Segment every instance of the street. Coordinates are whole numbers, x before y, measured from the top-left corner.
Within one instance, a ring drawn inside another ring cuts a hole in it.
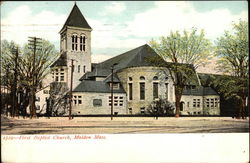
[[[109,117],[76,117],[72,120],[70,120],[66,117],[52,117],[49,119],[45,117],[40,117],[39,119],[35,119],[11,118],[1,117],[1,128],[2,134],[60,134],[128,134],[134,134],[138,133],[142,134],[151,133],[240,133],[244,133],[249,132],[249,119],[245,120],[237,119],[233,119],[230,117],[182,117],[178,118],[172,117],[161,117],[157,120],[152,117],[116,117],[111,121]]]

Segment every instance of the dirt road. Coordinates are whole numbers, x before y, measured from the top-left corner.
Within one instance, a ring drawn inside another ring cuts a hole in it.
[[[124,134],[122,133],[130,134],[134,134],[138,133],[142,134],[151,133],[240,133],[244,133],[249,132],[249,119],[245,120],[241,120],[233,119],[230,117],[182,117],[178,118],[170,117],[161,117],[157,120],[152,117],[116,117],[111,121],[109,117],[76,117],[72,120],[69,121],[67,117],[53,117],[49,119],[44,117],[40,117],[39,119],[35,119],[11,118],[1,117],[1,128],[2,134],[69,134]]]

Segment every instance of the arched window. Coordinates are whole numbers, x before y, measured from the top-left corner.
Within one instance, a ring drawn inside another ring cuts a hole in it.
[[[142,76],[141,75],[140,80],[145,80],[145,78],[146,77]]]
[[[133,100],[133,82],[132,84],[133,79],[134,78],[130,77],[128,79],[129,83],[128,81],[128,98],[129,100]]]
[[[75,49],[77,52],[78,42],[77,44],[78,39],[77,35],[76,37],[75,35]]]
[[[132,83],[128,83],[128,88],[129,96],[129,100],[133,100],[133,84]]]
[[[86,66],[84,64],[83,69],[84,74],[86,71]]]
[[[75,38],[74,39],[75,36],[73,34],[72,39],[72,50],[76,49],[75,48],[75,40],[74,42]]]
[[[139,83],[140,87],[140,100],[145,100],[145,82],[141,82]]]
[[[78,73],[80,73],[80,65],[78,65]]]
[[[158,80],[158,78],[159,77],[155,76],[154,75],[153,80]]]
[[[86,41],[86,37],[83,35],[81,35],[80,38],[80,51],[85,51],[86,47],[85,49],[86,44],[85,46]]]
[[[180,107],[180,111],[183,111],[184,110],[184,106],[186,104],[182,101],[181,100]]]
[[[153,99],[157,99],[158,97],[158,91],[159,93],[158,88],[158,82],[153,82]]]
[[[153,79],[154,80],[153,85],[153,99],[158,99],[159,93],[159,84],[157,80],[158,80],[158,77],[156,76],[154,76]]]
[[[77,51],[77,36],[78,35],[74,34],[72,36],[72,50]]]

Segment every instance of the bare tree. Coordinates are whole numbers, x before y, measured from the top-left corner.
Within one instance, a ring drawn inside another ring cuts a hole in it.
[[[21,104],[18,108],[20,112],[25,116],[28,105],[29,107],[31,96],[31,87],[33,84],[32,79],[34,76],[34,86],[35,92],[39,91],[43,85],[43,80],[50,71],[50,66],[55,60],[58,56],[58,52],[56,51],[54,46],[49,41],[43,40],[42,41],[40,49],[36,54],[35,65],[34,67],[32,56],[32,50],[28,48],[28,45],[24,45],[23,49],[21,49],[17,67],[15,67],[14,60],[11,53],[12,46],[18,46],[13,42],[9,43],[8,41],[5,41],[1,44],[3,51],[1,51],[3,61],[2,62],[3,71],[6,75],[4,76],[9,76],[7,80],[7,87],[11,90],[11,86],[13,85],[14,81],[13,71],[10,71],[7,75],[6,73],[8,70],[17,69],[17,80],[18,90],[21,94],[22,99],[21,99]]]
[[[56,116],[63,115],[68,112],[67,111],[69,108],[69,91],[66,83],[62,83],[54,82],[50,84],[51,92],[50,90],[49,107],[49,113],[46,113],[50,116]]]

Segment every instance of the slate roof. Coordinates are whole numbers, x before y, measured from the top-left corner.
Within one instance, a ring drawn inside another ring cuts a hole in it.
[[[94,77],[106,77],[111,74],[111,70],[110,69],[106,69],[94,68],[95,69],[91,72],[88,72],[83,75],[79,80],[82,81],[82,80],[86,80],[90,79]]]
[[[62,29],[61,30],[65,28],[66,26],[79,27],[83,28],[92,29],[82,14],[80,10],[76,4],[75,4],[72,9]]]
[[[80,80],[89,79],[95,76],[98,77],[106,77],[111,74],[111,65],[114,65],[112,64],[117,63],[118,64],[114,66],[114,71],[116,71],[125,68],[131,67],[148,66],[153,65],[147,61],[146,60],[147,57],[157,56],[157,53],[148,45],[146,44],[141,46],[124,53],[121,54],[105,61],[98,64],[96,64],[92,65],[93,69],[93,71],[86,74],[81,77]]]
[[[65,52],[60,55],[60,57],[49,67],[63,66],[67,66],[67,57],[66,52]]]
[[[93,75],[90,74],[93,72],[87,72],[79,79],[80,81],[85,80],[90,80]]]
[[[98,64],[96,67],[96,68],[103,69],[110,69],[110,66],[116,63],[118,64],[114,67],[114,70],[116,70],[131,67],[148,66],[152,65],[152,64],[146,61],[146,58],[154,56],[157,56],[157,53],[148,45],[146,44],[141,46],[124,53],[107,60]]]
[[[124,53],[121,54],[98,64],[93,65],[93,71],[86,74],[82,76],[80,80],[85,80],[90,79],[96,76],[97,77],[105,77],[111,74],[111,65],[112,65],[116,63],[118,64],[114,66],[114,71],[116,72],[122,69],[130,67],[151,66],[155,66],[154,64],[148,61],[148,58],[159,57],[157,58],[161,59],[159,61],[166,63],[163,59],[158,56],[158,54],[148,45],[146,44],[141,46]],[[193,69],[192,79],[188,82],[193,85],[199,85],[199,84],[195,70],[192,65],[186,64],[180,64],[182,65],[191,67],[191,69]],[[176,64],[176,63],[167,62],[169,65]]]
[[[198,73],[198,75],[201,81],[201,84],[204,86],[210,86],[216,78],[217,81],[217,79],[230,78],[234,78],[233,76],[218,74],[201,73],[200,73]]]
[[[109,86],[108,83],[106,83],[102,81],[96,81],[84,80],[72,91],[75,92],[88,92],[105,93],[110,93],[111,91]],[[125,92],[121,85],[120,84],[120,88],[118,89],[114,89],[113,92],[116,93],[125,93]]]
[[[215,90],[210,87],[197,86],[195,89],[184,89],[182,95],[190,95],[199,96],[214,95],[219,95]]]
[[[120,82],[119,78],[116,73],[113,73],[113,82],[115,83]],[[108,82],[106,83],[111,82],[111,76],[112,78],[111,74],[108,76],[107,77],[104,81],[104,82]]]

